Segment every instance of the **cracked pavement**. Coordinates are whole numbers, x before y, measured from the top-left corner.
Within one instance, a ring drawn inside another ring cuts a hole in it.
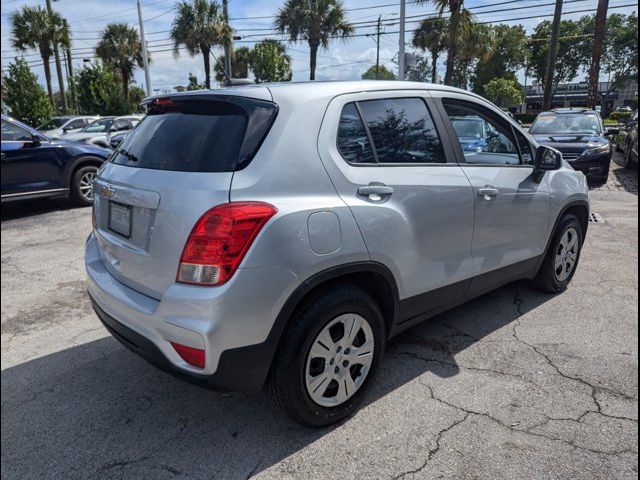
[[[521,281],[490,293],[405,332],[390,343],[377,382],[358,413],[336,427],[318,430],[300,428],[272,406],[267,395],[220,394],[188,385],[149,366],[110,337],[92,313],[84,291],[83,245],[90,228],[90,210],[70,208],[61,200],[2,207],[2,479],[42,478],[231,479],[241,478],[278,479],[374,478],[379,479],[636,479],[638,474],[638,207],[636,190],[593,189],[591,207],[605,218],[605,224],[591,224],[578,270],[568,292],[554,296],[540,294]]]

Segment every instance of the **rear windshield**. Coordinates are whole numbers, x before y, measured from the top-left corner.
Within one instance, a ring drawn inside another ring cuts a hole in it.
[[[149,104],[146,118],[125,138],[111,160],[117,164],[152,169],[191,172],[212,172],[233,171],[244,167],[251,159],[269,128],[277,110],[272,103],[249,99],[233,99],[229,101],[211,101],[209,96],[209,100],[199,100],[195,98],[180,100],[163,99],[159,104]]]

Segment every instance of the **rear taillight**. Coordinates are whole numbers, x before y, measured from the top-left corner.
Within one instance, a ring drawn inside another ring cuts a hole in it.
[[[182,283],[213,286],[222,284],[228,281],[233,275],[258,233],[265,224],[278,210],[270,204],[259,202],[233,202],[216,206],[205,213],[195,225],[185,245],[180,261],[176,281]]]

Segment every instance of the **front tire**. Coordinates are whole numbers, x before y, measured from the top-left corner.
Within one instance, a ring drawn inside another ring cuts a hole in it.
[[[81,167],[74,173],[71,186],[71,198],[74,203],[80,206],[90,206],[93,202],[93,182],[95,179],[98,167],[91,165]]]
[[[560,221],[540,269],[533,281],[534,286],[541,291],[548,293],[558,293],[566,290],[575,273],[578,263],[583,243],[583,234],[582,227],[577,217],[572,214],[565,214]]]
[[[373,382],[384,354],[385,330],[383,317],[377,303],[367,292],[353,285],[345,284],[321,291],[310,298],[296,311],[289,327],[283,336],[269,381],[272,400],[300,424],[311,427],[323,427],[335,423],[352,414]]]

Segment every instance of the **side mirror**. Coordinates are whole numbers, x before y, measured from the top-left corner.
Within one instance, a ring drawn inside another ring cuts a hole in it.
[[[74,128],[70,126],[65,126],[62,130],[64,131],[62,132],[67,132],[73,130]]]
[[[43,138],[37,135],[33,135],[31,139],[33,147],[34,146],[39,146],[42,142]]]
[[[553,148],[546,146],[541,146],[537,149],[534,164],[534,168],[536,172],[541,173],[548,171],[557,170],[561,168],[562,162],[562,156],[561,152]]]

